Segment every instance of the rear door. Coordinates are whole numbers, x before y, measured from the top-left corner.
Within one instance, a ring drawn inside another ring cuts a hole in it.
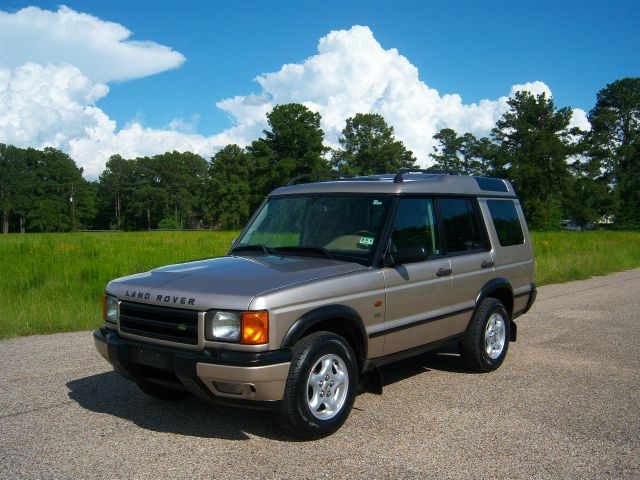
[[[506,199],[487,199],[482,206],[494,247],[496,276],[505,279],[512,285],[514,296],[514,313],[519,314],[524,310],[528,302],[534,275],[534,269],[532,248],[523,213],[518,200]]]
[[[448,336],[464,332],[472,316],[477,295],[485,284],[495,277],[494,263],[486,230],[481,215],[477,199],[464,197],[438,198],[438,208],[441,221],[441,228],[444,247],[451,263],[452,275],[452,315],[449,321]]]
[[[450,261],[442,255],[436,216],[436,207],[434,198],[400,198],[391,238],[390,248],[392,252],[399,247],[424,247],[428,255],[427,260],[383,269],[386,289],[386,315],[384,329],[371,335],[373,336],[385,335],[384,354],[389,354],[425,344],[446,337],[448,332],[448,316],[451,312],[451,295],[452,279],[450,273]]]

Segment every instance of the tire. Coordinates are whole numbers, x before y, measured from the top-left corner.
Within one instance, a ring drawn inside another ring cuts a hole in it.
[[[173,401],[181,399],[188,395],[188,392],[181,390],[162,386],[143,381],[136,382],[136,383],[140,390],[146,394],[159,400],[166,401]]]
[[[495,370],[503,363],[509,346],[510,326],[510,318],[503,304],[495,298],[485,298],[477,310],[461,343],[461,354],[463,362],[468,368],[480,372],[487,372]]]
[[[293,357],[278,418],[280,425],[293,436],[309,439],[319,438],[332,434],[340,428],[347,418],[355,400],[358,376],[357,362],[353,350],[345,339],[330,332],[317,332],[303,338],[294,346]]]

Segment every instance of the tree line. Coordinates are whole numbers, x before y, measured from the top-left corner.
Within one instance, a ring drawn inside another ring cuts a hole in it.
[[[191,152],[168,152],[150,157],[127,159],[113,154],[97,181],[84,180],[82,171],[68,155],[51,147],[39,150],[0,144],[0,203],[3,231],[42,232],[88,229],[135,230],[162,228],[240,228],[268,193],[297,175],[319,172],[335,172],[364,175],[396,172],[403,168],[417,168],[416,158],[395,135],[394,130],[380,114],[360,113],[347,119],[336,149],[325,147],[320,114],[296,103],[277,106],[267,114],[268,129],[248,146],[227,145],[208,160]],[[627,78],[611,83],[598,92],[595,107],[589,112],[590,132],[569,127],[572,113],[571,108],[556,108],[552,98],[520,91],[508,101],[508,108],[487,137],[477,138],[471,133],[444,128],[433,137],[438,142],[430,156],[433,170],[510,179],[519,195],[531,229],[557,229],[565,218],[581,226],[607,218],[615,219],[616,228],[640,229],[640,78]]]

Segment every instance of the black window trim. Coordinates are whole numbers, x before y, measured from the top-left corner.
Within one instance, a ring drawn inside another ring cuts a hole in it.
[[[518,247],[527,244],[527,238],[525,234],[525,226],[527,222],[523,223],[524,217],[521,217],[520,213],[518,210],[519,198],[506,198],[502,199],[494,198],[489,198],[486,200],[509,200],[514,207],[516,215],[522,235],[522,242],[520,243],[509,245],[502,245],[494,219],[488,201],[486,202],[486,206],[488,213],[488,215],[496,235],[497,245],[501,248]]]
[[[438,200],[444,199],[465,197],[472,200],[474,213],[477,220],[481,225],[480,237],[484,247],[456,252],[449,252],[446,242],[446,235],[444,221],[441,214],[439,200],[437,203],[436,211],[439,227],[439,232],[440,236],[443,240],[442,248],[444,249],[444,254],[440,257],[455,257],[480,253],[491,251],[491,246],[488,234],[477,196],[473,195],[451,195],[443,194],[438,196]]]
[[[492,251],[493,248],[484,215],[482,211],[482,206],[480,203],[480,197],[475,197],[475,201],[471,203],[473,203],[476,218],[480,226],[482,241],[485,251]]]
[[[382,259],[388,248],[399,206],[401,200],[405,198],[432,199],[434,205],[438,232],[437,241],[440,254],[428,256],[424,261],[419,263],[473,254],[490,252],[492,247],[485,220],[479,201],[482,198],[487,198],[487,195],[461,194],[445,194],[439,193],[431,194],[427,193],[421,194],[412,193],[410,194],[400,194],[392,195],[393,199],[388,209],[388,217],[385,225],[382,230],[381,241],[374,256],[372,264],[373,267],[384,268]],[[484,247],[475,249],[449,253],[446,247],[446,237],[438,200],[444,198],[467,198],[472,200],[473,207],[477,219],[480,224],[480,232]],[[506,199],[511,199],[504,196],[496,196],[497,198]]]
[[[434,213],[436,221],[437,235],[437,248],[441,253],[436,255],[430,255],[423,261],[426,261],[445,258],[447,256],[442,254],[442,244],[440,225],[438,217],[438,211],[435,196],[428,194],[421,194],[419,195],[394,195],[395,199],[393,206],[390,206],[389,211],[389,220],[384,230],[383,239],[384,241],[379,244],[382,248],[379,257],[377,257],[377,263],[372,264],[375,265],[382,266],[382,259],[388,248],[390,243],[397,214],[401,200],[405,198],[432,200],[434,208]],[[423,262],[415,262],[419,264]]]
[[[233,249],[239,242],[264,206],[272,199],[309,197],[313,196],[320,197],[354,197],[371,198],[375,197],[389,199],[384,215],[387,220],[390,216],[390,212],[394,209],[395,195],[388,193],[362,192],[300,192],[293,194],[288,194],[268,195],[261,203],[247,222],[241,232],[234,241],[231,248],[227,254],[228,256]],[[378,263],[379,259],[378,254],[382,245],[386,245],[385,234],[386,220],[384,220],[380,229],[380,233],[379,238],[375,240],[374,247],[370,250],[366,256],[358,256],[341,253],[337,253],[331,252],[335,260],[356,263],[369,267],[375,267]]]
[[[438,244],[441,254],[428,256],[425,261],[437,260],[491,251],[493,247],[487,229],[487,225],[479,201],[483,199],[489,199],[519,201],[519,197],[515,195],[504,195],[447,193],[424,193],[350,192],[299,192],[301,193],[271,195],[267,196],[256,210],[234,242],[233,248],[267,201],[272,198],[318,196],[332,195],[346,197],[370,197],[375,196],[389,198],[389,203],[387,207],[386,218],[381,229],[380,239],[370,258],[364,257],[359,261],[354,260],[344,260],[350,261],[374,268],[384,268],[383,257],[388,248],[399,204],[401,198],[429,198],[434,201],[436,218],[438,225]],[[451,253],[447,251],[443,241],[446,237],[443,232],[444,227],[437,202],[439,198],[469,198],[474,200],[481,225],[481,232],[484,237],[485,247],[477,249]]]
[[[383,268],[384,266],[383,258],[389,247],[392,232],[399,204],[399,195],[392,195],[390,201],[387,211],[387,216],[381,230],[381,236],[372,259],[371,266],[375,268]]]

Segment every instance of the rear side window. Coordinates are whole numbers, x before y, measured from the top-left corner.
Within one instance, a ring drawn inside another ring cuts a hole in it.
[[[454,253],[482,249],[484,248],[477,209],[474,200],[463,198],[443,198],[438,200],[440,215],[444,225],[446,240],[446,244],[448,253]]]
[[[524,236],[521,224],[513,201],[509,200],[487,200],[487,204],[490,212],[500,245],[504,247],[509,246],[519,245],[524,243]]]
[[[392,249],[397,250],[404,247],[424,247],[430,256],[439,254],[437,239],[437,227],[435,215],[433,199],[404,198],[400,200],[392,235]]]

